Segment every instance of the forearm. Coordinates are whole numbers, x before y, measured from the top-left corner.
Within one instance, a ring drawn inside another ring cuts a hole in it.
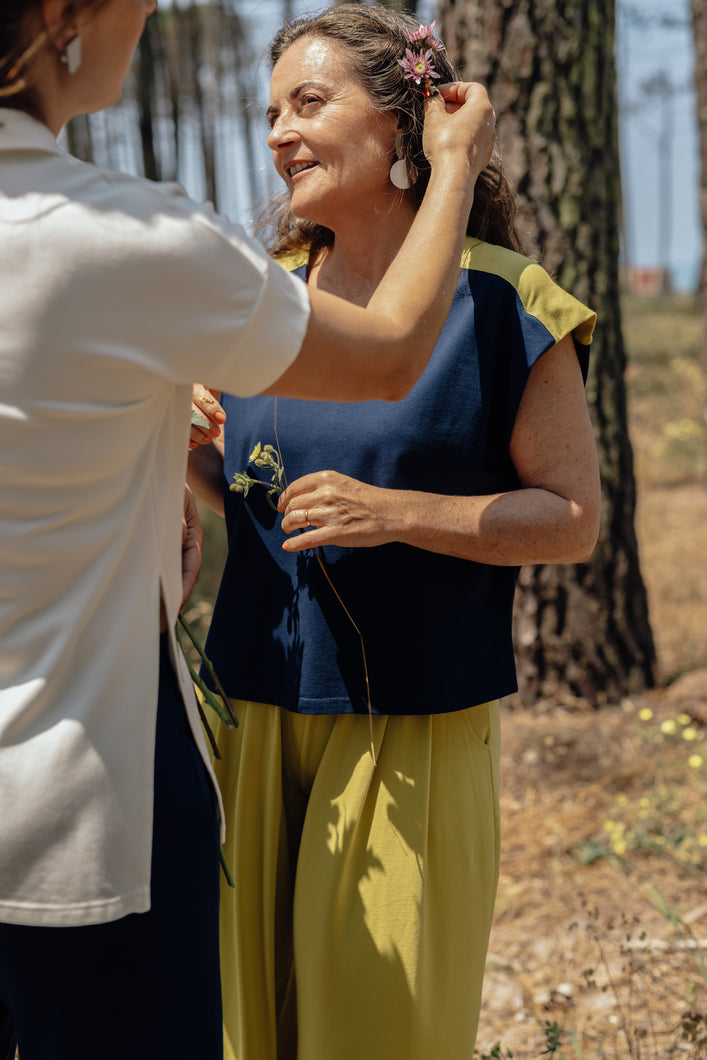
[[[291,483],[281,496],[278,505],[283,515],[282,528],[289,536],[282,548],[292,552],[318,546],[371,547],[397,542],[450,556],[493,565],[582,562],[590,555],[596,539],[599,513],[598,494],[589,478],[586,487],[564,492],[533,485],[489,496],[452,496],[374,486],[328,470],[306,476]]]
[[[402,399],[417,381],[429,359],[448,312],[459,271],[464,235],[464,223],[473,202],[473,179],[459,166],[433,173],[423,202],[402,248],[364,309],[322,291],[310,288],[311,315],[307,333],[297,360],[267,392],[285,396],[340,400]]]
[[[202,445],[192,451],[189,456],[188,463],[187,481],[195,496],[218,515],[224,517],[224,504],[223,493],[224,485],[223,452],[222,443],[220,439],[208,445]]]
[[[282,546],[288,552],[319,546],[369,547],[397,541],[419,548],[482,563],[505,565],[582,562],[590,555],[598,535],[601,499],[598,461],[578,363],[571,339],[564,339],[545,353],[532,368],[515,422],[509,450],[520,487],[490,496],[452,496],[375,486],[332,470],[309,473],[290,483],[279,499],[283,530],[291,535]]]
[[[476,179],[486,163],[493,144],[493,112],[481,86],[469,86],[463,90],[478,100],[473,107],[468,103],[456,113],[475,134],[455,137],[454,121],[446,131],[445,147],[431,160],[432,170],[426,194],[404,243],[364,309],[315,288],[310,289],[311,318],[298,358],[267,392],[287,396],[339,400],[400,399],[406,395],[422,373],[444,323],[455,288],[468,215],[472,205]],[[429,110],[426,123],[444,116]],[[437,100],[433,107],[444,107]]]
[[[510,492],[488,496],[457,497],[409,491],[384,490],[382,509],[389,538],[420,548],[481,563],[511,566],[544,563],[576,563],[588,559],[596,542],[597,524],[596,514],[592,507],[541,488],[523,488]]]

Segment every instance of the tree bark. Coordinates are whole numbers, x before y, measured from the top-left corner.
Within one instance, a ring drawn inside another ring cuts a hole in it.
[[[602,524],[599,543],[590,561],[582,565],[525,567],[520,575],[516,606],[515,629],[521,703],[528,704],[539,698],[577,696],[596,707],[654,686],[655,654],[634,526],[636,497],[632,451],[628,435],[619,287],[620,180],[614,52],[615,0],[441,0],[441,33],[449,52],[467,78],[485,81],[497,114],[498,134],[506,168],[518,192],[521,223],[530,251],[564,287],[599,313],[587,389],[599,453],[603,485]]]

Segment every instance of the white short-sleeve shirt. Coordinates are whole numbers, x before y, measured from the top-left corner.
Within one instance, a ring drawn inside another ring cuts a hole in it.
[[[181,598],[181,519],[188,444],[191,383],[195,380],[245,396],[267,389],[296,358],[310,312],[305,285],[273,263],[244,231],[189,200],[180,189],[96,169],[65,154],[45,127],[21,112],[0,108],[0,921],[63,926],[107,921],[149,908],[159,597],[162,592],[172,629]],[[207,758],[188,675],[181,661],[180,678],[193,730]]]

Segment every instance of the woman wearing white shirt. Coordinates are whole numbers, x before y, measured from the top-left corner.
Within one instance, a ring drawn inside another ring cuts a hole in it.
[[[475,179],[486,163],[493,141],[493,112],[480,86],[449,86],[428,108],[426,147],[434,168],[429,191],[409,239],[365,310],[303,285],[275,265],[243,231],[190,201],[177,189],[98,170],[59,150],[54,137],[70,117],[114,103],[153,0],[4,0],[0,17],[0,704],[0,999],[14,1015],[23,1060],[113,1060],[222,1056],[217,942],[218,820],[191,686],[175,645],[173,626],[182,597],[180,524],[189,429],[190,382],[196,376],[233,393],[351,399],[403,397],[422,370],[448,310]],[[169,631],[157,652],[160,605]],[[424,275],[411,275],[404,262],[424,259]]]

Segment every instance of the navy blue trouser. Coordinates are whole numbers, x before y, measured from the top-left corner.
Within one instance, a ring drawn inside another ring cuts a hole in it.
[[[163,635],[161,643],[160,686],[157,725],[153,843],[150,911],[101,925],[55,928],[0,924],[0,1000],[12,1014],[22,1060],[223,1060],[223,1044],[218,941],[219,845],[216,797],[191,734]]]
[[[0,1060],[11,1060],[15,1057],[16,1043],[16,1039],[14,1033],[14,1025],[11,1014],[5,1005],[0,1002]]]

